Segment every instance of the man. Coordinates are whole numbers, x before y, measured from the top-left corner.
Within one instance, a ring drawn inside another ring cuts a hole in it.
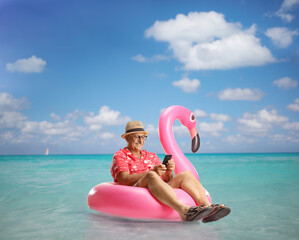
[[[175,163],[173,159],[169,160],[167,166],[163,165],[157,155],[142,149],[148,134],[144,129],[140,121],[132,121],[127,123],[125,133],[121,137],[127,141],[127,146],[114,154],[111,169],[111,173],[115,182],[124,185],[148,188],[154,197],[164,204],[172,208],[178,212],[183,221],[196,221],[201,219],[205,222],[215,221],[229,214],[231,209],[223,205],[214,204],[210,204],[206,197],[204,188],[191,172],[185,171],[173,176],[173,172],[175,168]],[[195,206],[188,206],[180,202],[177,198],[173,188],[181,188],[191,196],[195,200],[199,207]]]

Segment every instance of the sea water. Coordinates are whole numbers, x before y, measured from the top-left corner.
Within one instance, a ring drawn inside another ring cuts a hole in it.
[[[216,222],[204,224],[199,222],[193,223],[175,223],[151,221],[150,222],[124,219],[102,215],[89,209],[87,203],[87,195],[92,187],[102,182],[112,181],[110,174],[110,167],[112,155],[78,155],[34,156],[0,156],[0,239],[101,239],[139,239],[171,240],[180,239],[207,239],[211,240],[224,239],[240,240],[253,239],[261,240],[266,239],[299,239],[299,153],[294,153],[274,154],[209,154],[187,155],[199,173],[201,182],[210,193],[214,203],[223,203],[232,208],[230,215]],[[159,155],[161,160],[164,155]]]

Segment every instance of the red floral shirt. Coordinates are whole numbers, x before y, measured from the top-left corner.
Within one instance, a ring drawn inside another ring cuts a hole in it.
[[[132,174],[140,173],[151,170],[154,166],[162,164],[158,156],[154,153],[148,152],[145,150],[141,150],[141,160],[137,157],[126,148],[120,150],[114,154],[111,166],[111,174],[114,180],[114,182],[118,182],[116,178],[118,174],[122,171],[126,171]]]

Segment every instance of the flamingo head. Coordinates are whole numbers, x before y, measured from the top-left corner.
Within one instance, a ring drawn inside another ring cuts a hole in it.
[[[187,127],[190,133],[192,141],[191,146],[192,152],[195,153],[199,149],[200,145],[200,138],[196,128],[196,118],[194,114],[194,113],[187,109],[184,109],[183,114],[179,120],[185,127]]]

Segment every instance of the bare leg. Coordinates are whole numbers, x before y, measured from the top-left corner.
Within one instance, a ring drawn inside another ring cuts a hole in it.
[[[209,206],[211,205],[207,199],[206,196],[205,191],[203,187],[190,171],[185,171],[178,174],[173,178],[170,180],[168,184],[173,188],[180,188],[187,192],[196,202],[199,206],[204,205]]]
[[[152,171],[149,171],[145,176],[138,181],[138,187],[141,187],[148,188],[154,197],[164,204],[172,208],[178,212],[182,219],[182,220],[186,220],[186,215],[185,215],[188,211],[190,207],[181,203],[177,198],[175,193],[171,186],[164,182],[158,175],[158,174]]]

